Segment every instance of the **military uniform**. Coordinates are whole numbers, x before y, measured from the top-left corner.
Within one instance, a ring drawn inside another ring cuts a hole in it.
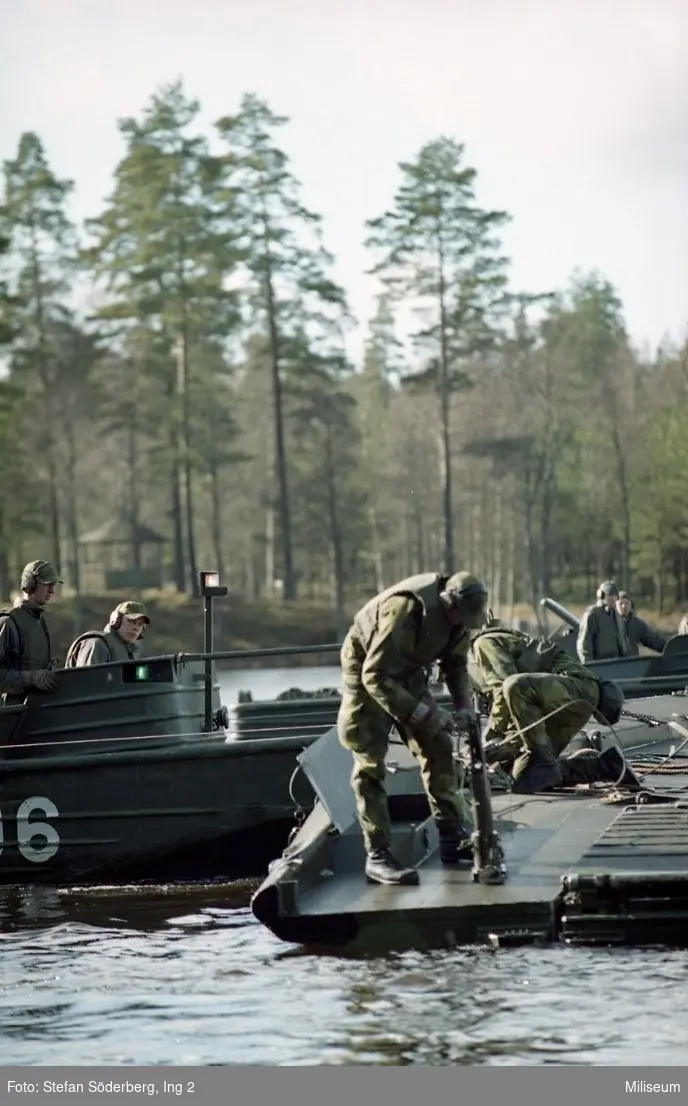
[[[23,697],[27,689],[52,690],[57,684],[51,669],[55,666],[50,637],[43,606],[34,601],[31,596],[36,584],[53,584],[61,582],[55,569],[49,562],[35,561],[24,567],[21,584],[25,598],[16,601],[11,609],[0,611],[0,694],[13,698]]]
[[[577,642],[578,659],[585,663],[593,660],[612,659],[631,655],[631,647],[629,643],[623,618],[616,610],[607,607],[600,601],[586,610],[581,620]]]
[[[457,710],[465,710],[472,702],[466,667],[469,632],[465,625],[453,624],[439,594],[454,578],[429,573],[407,578],[373,598],[357,614],[341,648],[343,691],[337,722],[339,740],[353,755],[354,765],[351,779],[358,817],[368,856],[389,852],[390,820],[384,783],[385,761],[392,721],[420,764],[421,776],[433,817],[445,842],[466,840],[464,799],[458,788],[452,743],[446,724],[447,712],[438,710],[428,690],[427,668],[437,661]]]
[[[605,777],[605,766],[593,749],[584,749],[564,759],[561,755],[573,737],[589,720],[595,710],[603,706],[603,683],[583,665],[570,657],[552,641],[529,637],[517,631],[494,627],[478,633],[472,640],[467,658],[468,674],[476,691],[489,699],[491,705],[488,728],[484,737],[492,759],[510,767],[515,791],[536,791],[563,784],[588,783]],[[608,689],[614,689],[619,713],[623,697],[616,685],[607,682]]]
[[[149,626],[150,620],[144,604],[134,601],[129,601],[118,605],[112,613],[108,622],[102,632],[88,631],[75,640],[70,647],[65,663],[66,667],[81,667],[121,661],[137,660],[141,655],[141,648],[138,642],[125,642],[117,631],[123,619],[136,620],[142,619]]]

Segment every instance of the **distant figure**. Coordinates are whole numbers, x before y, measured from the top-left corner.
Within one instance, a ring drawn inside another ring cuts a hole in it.
[[[612,726],[619,720],[624,700],[620,687],[612,681],[602,680],[549,639],[529,637],[520,631],[494,626],[473,635],[467,659],[469,679],[479,696],[488,701],[490,711],[488,727],[484,735],[487,762],[499,764],[510,773],[513,792],[533,793],[564,785],[568,786],[606,780],[637,786],[637,781],[614,746],[600,754],[588,747],[563,757],[563,749],[597,711]]]
[[[682,619],[677,630],[677,634],[682,635],[688,635],[688,614],[685,614]]]
[[[70,646],[65,663],[65,667],[83,667],[117,661],[137,660],[141,654],[141,648],[138,643],[150,622],[145,606],[138,601],[128,601],[120,604],[114,609],[103,631],[88,631],[78,637]]]
[[[626,631],[625,623],[616,609],[619,593],[618,585],[613,581],[605,581],[598,587],[596,604],[587,609],[581,619],[577,642],[577,653],[580,660],[585,663],[595,660],[612,659],[631,655],[631,650]]]
[[[370,599],[356,614],[341,648],[343,692],[337,724],[340,743],[352,752],[354,763],[351,781],[367,856],[365,870],[368,881],[385,884],[414,884],[420,882],[416,868],[403,868],[391,852],[388,802],[384,787],[385,759],[393,723],[420,765],[422,782],[439,832],[441,861],[451,865],[468,853],[470,840],[462,791],[458,788],[450,732],[455,724],[466,723],[471,706],[471,694],[465,666],[470,630],[479,628],[485,618],[487,588],[477,577],[464,571],[451,576],[428,573],[407,578]],[[456,716],[438,707],[429,692],[427,670],[436,660],[452,697]]]
[[[635,614],[633,599],[627,591],[619,591],[618,612],[624,622],[630,649],[632,655],[638,655],[641,644],[650,649],[660,653],[664,650],[667,639],[664,635],[655,630],[644,620]]]
[[[55,689],[57,681],[51,669],[55,666],[47,623],[45,617],[45,608],[54,596],[56,584],[62,583],[54,566],[48,561],[37,560],[27,563],[22,572],[20,584],[22,596],[11,609],[0,611],[0,693],[12,698],[23,697],[26,690],[31,689],[47,692]]]

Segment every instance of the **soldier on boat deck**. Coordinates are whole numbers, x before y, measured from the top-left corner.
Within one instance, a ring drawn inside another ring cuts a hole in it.
[[[150,622],[145,606],[138,601],[127,601],[118,605],[113,611],[103,631],[88,631],[78,637],[70,646],[65,663],[65,667],[82,667],[117,661],[137,660],[141,654],[141,648],[138,643]]]
[[[639,655],[639,650],[638,646],[642,644],[646,647],[659,653],[663,652],[667,639],[664,635],[655,630],[644,620],[635,613],[633,599],[627,591],[620,591],[618,601],[618,611],[624,623],[632,655]]]
[[[597,603],[586,610],[581,619],[577,641],[577,651],[579,660],[585,663],[595,660],[612,659],[631,655],[631,647],[628,640],[625,623],[616,608],[620,590],[614,581],[604,581],[597,590]]]
[[[510,773],[513,792],[532,793],[552,788],[607,780],[637,788],[637,781],[618,750],[613,746],[601,753],[588,746],[566,756],[561,756],[567,745],[596,712],[613,726],[620,718],[624,700],[623,692],[615,682],[600,679],[549,639],[535,638],[493,623],[472,637],[467,659],[468,673],[474,689],[491,702],[488,727],[484,735],[487,762],[499,764]]]
[[[390,817],[384,783],[386,751],[393,722],[420,765],[422,781],[440,837],[441,861],[451,864],[467,854],[470,842],[462,793],[458,788],[450,731],[457,722],[460,726],[472,704],[465,659],[469,641],[469,631],[484,624],[487,589],[478,578],[464,571],[451,576],[428,573],[409,577],[375,596],[358,611],[341,648],[343,694],[337,721],[339,741],[353,753],[354,766],[351,781],[367,856],[365,871],[370,882],[389,884],[418,883],[418,872],[401,866],[390,851]],[[451,695],[456,715],[437,707],[429,692],[427,670],[436,660]]]
[[[62,583],[54,566],[48,561],[36,560],[27,564],[22,571],[20,584],[22,596],[11,609],[0,611],[0,693],[12,698],[24,697],[26,690],[53,691],[58,684],[51,669],[56,665],[52,652],[50,637],[45,617],[45,607],[53,597],[56,584]]]

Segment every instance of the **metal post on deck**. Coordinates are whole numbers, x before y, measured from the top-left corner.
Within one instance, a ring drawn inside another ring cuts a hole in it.
[[[204,601],[204,732],[212,732],[213,724],[212,700],[213,684],[213,662],[212,658],[213,648],[213,597],[227,596],[228,588],[219,584],[219,573],[200,571],[199,576],[199,592]]]
[[[487,775],[487,767],[482,739],[479,713],[475,711],[467,729],[468,743],[471,765],[471,783],[475,828],[472,836],[473,854],[473,866],[472,877],[474,881],[486,884],[501,884],[506,880],[507,873],[503,850],[494,823],[491,799],[491,790]]]

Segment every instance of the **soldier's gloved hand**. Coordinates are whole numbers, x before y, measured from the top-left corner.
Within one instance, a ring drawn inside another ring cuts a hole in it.
[[[57,679],[51,670],[46,669],[44,670],[33,670],[24,674],[24,679],[25,685],[29,688],[34,688],[40,691],[46,692],[55,690],[57,686]]]
[[[455,723],[453,714],[437,706],[430,714],[422,727],[423,731],[431,738],[433,738],[444,732],[449,733],[454,729]]]
[[[448,732],[452,730],[455,724],[453,715],[447,711],[434,705],[432,706],[422,701],[417,706],[409,719],[412,726],[431,738],[442,732]]]

